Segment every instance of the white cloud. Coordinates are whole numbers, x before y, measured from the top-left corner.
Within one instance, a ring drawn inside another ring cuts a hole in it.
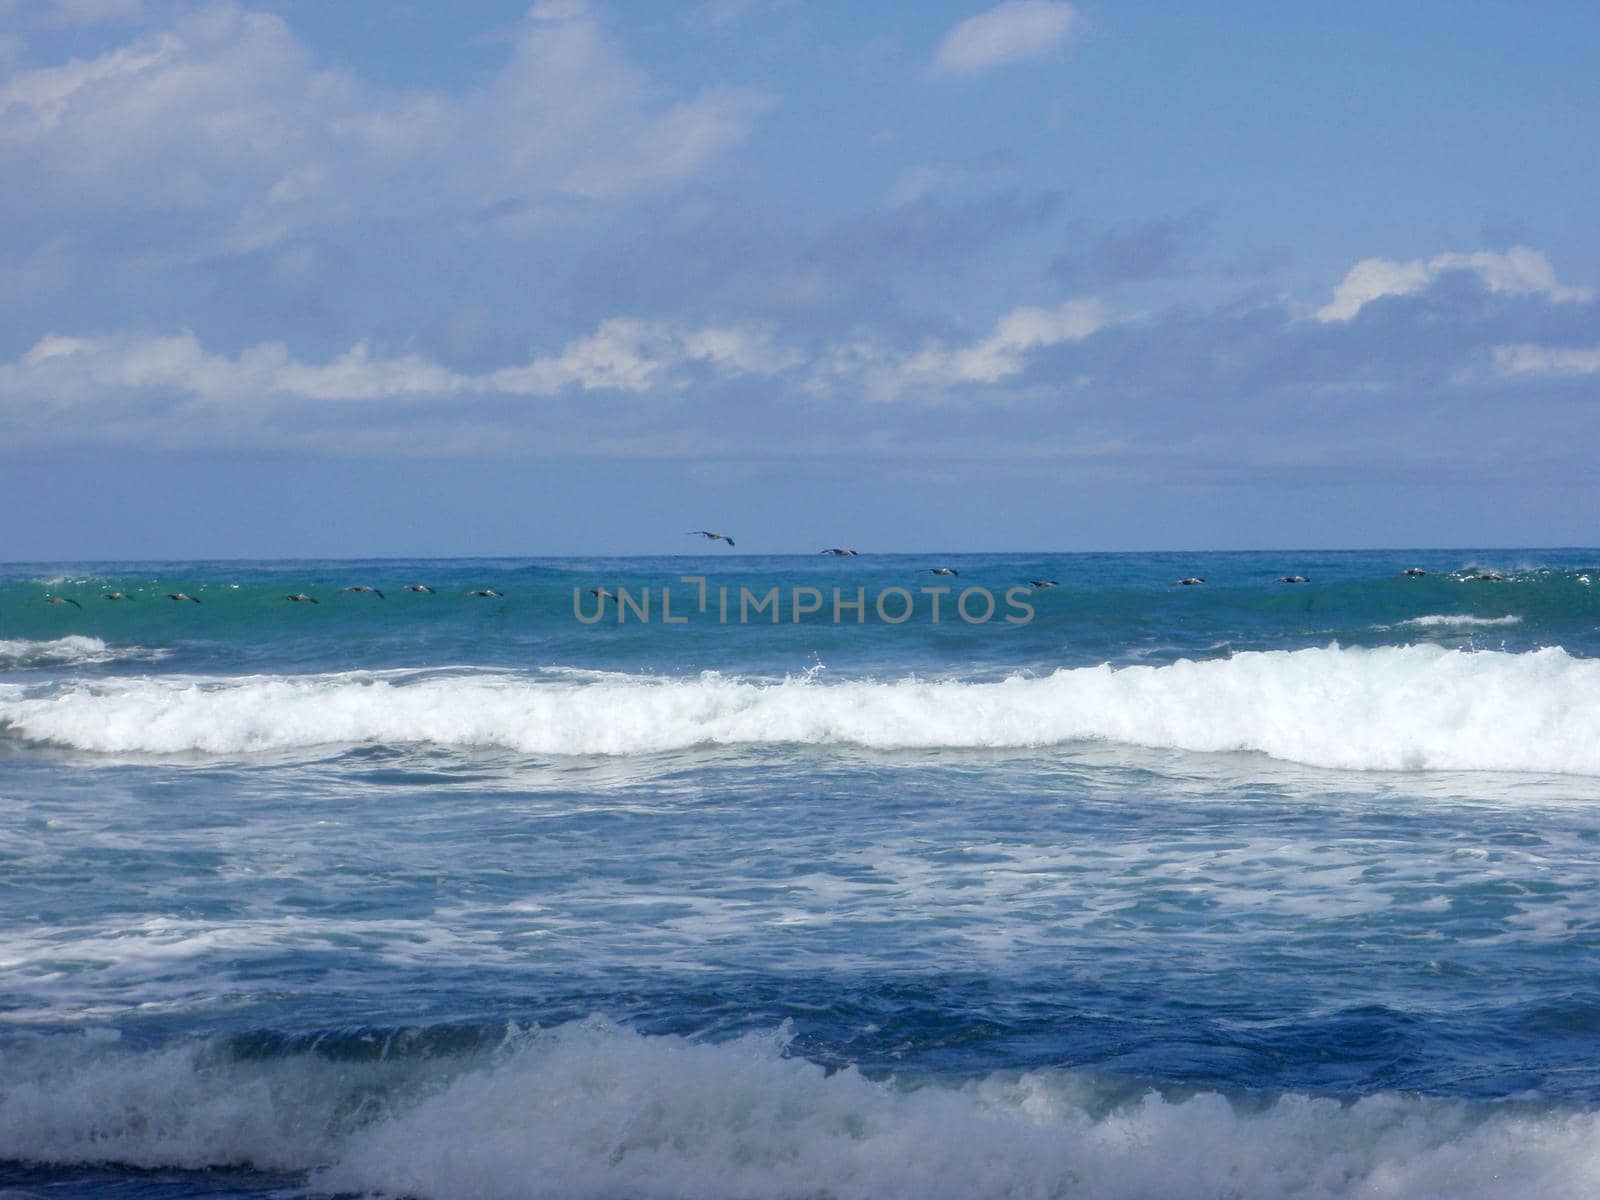
[[[273,15],[214,8],[184,18],[175,29],[143,38],[98,57],[15,74],[0,92],[0,168],[30,183],[15,195],[35,210],[47,203],[68,211],[182,211],[265,202],[274,184],[299,166],[359,149],[330,134],[328,116],[351,109],[357,101],[351,81],[335,72],[318,71],[283,22]]]
[[[642,393],[658,387],[681,388],[687,368],[699,366],[725,376],[773,375],[797,363],[797,357],[776,347],[767,329],[736,327],[682,328],[666,322],[616,318],[602,322],[591,335],[572,341],[556,354],[532,357],[526,364],[477,374],[459,372],[416,354],[384,355],[362,342],[325,363],[307,363],[293,358],[281,342],[263,342],[232,356],[208,352],[192,332],[156,337],[46,335],[12,364],[0,364],[0,413],[16,411],[19,401],[40,408],[105,401],[125,392],[154,392],[209,404],[283,405],[299,403],[433,400],[471,395],[552,396],[568,390]]]
[[[221,3],[181,11],[173,24],[95,57],[17,72],[0,84],[0,174],[20,183],[0,199],[0,213],[55,211],[64,228],[79,230],[93,215],[124,222],[133,213],[186,214],[184,236],[212,243],[197,249],[243,251],[271,244],[307,227],[398,215],[435,224],[478,218],[482,213],[563,213],[669,186],[694,175],[744,137],[766,100],[745,90],[711,89],[673,103],[624,57],[585,3],[537,4],[512,33],[507,63],[483,85],[462,93],[384,91],[346,71],[320,65],[281,17]]]
[[[1028,364],[1030,352],[1065,342],[1082,340],[1102,328],[1107,320],[1103,307],[1095,300],[1074,300],[1054,309],[1021,306],[1002,316],[989,337],[969,347],[951,352],[935,352],[919,356],[937,373],[943,373],[960,382],[993,383],[1022,371]]]
[[[1069,342],[1082,341],[1111,323],[1105,308],[1093,299],[1077,299],[1055,308],[1018,307],[1000,317],[988,337],[966,345],[929,343],[912,352],[894,351],[867,339],[833,347],[815,372],[814,387],[829,381],[859,388],[868,399],[895,400],[909,394],[947,391],[957,386],[989,386],[1025,371],[1038,351]]]
[[[846,343],[809,355],[781,342],[772,328],[757,324],[693,324],[619,316],[600,322],[591,332],[516,365],[475,372],[458,370],[424,355],[381,351],[364,341],[323,362],[298,359],[282,341],[265,341],[230,354],[208,349],[195,334],[73,336],[49,333],[10,363],[0,363],[0,429],[21,443],[100,442],[122,446],[283,445],[325,426],[360,425],[363,444],[386,445],[420,423],[458,423],[482,443],[482,431],[498,424],[511,433],[526,420],[491,402],[498,398],[550,398],[590,392],[655,400],[720,380],[775,379],[852,399],[934,398],[960,387],[985,388],[1022,373],[1043,349],[1088,337],[1108,322],[1097,301],[1075,300],[1054,308],[1018,307],[999,317],[988,336],[967,344],[926,343],[916,350],[892,349],[873,342]]]
[[[722,327],[704,329],[684,335],[683,344],[686,357],[707,363],[728,374],[772,375],[800,364],[804,357],[797,352],[776,346],[770,330],[765,329]]]
[[[1496,373],[1504,377],[1525,376],[1578,376],[1600,374],[1600,347],[1555,347],[1532,344],[1512,344],[1493,347],[1493,356]]]
[[[534,359],[524,366],[500,370],[487,375],[483,382],[490,390],[521,395],[550,395],[572,386],[583,390],[610,389],[635,393],[647,391],[662,377],[685,360],[680,339],[663,326],[650,322],[620,318],[604,321],[592,336],[570,343],[559,355]]]
[[[1325,323],[1349,321],[1367,304],[1384,297],[1413,295],[1426,289],[1442,274],[1452,271],[1472,271],[1490,291],[1518,295],[1542,295],[1554,302],[1584,301],[1594,296],[1591,289],[1560,285],[1544,253],[1519,245],[1502,254],[1490,251],[1440,254],[1431,259],[1402,262],[1371,257],[1355,264],[1335,289],[1332,300],[1316,312],[1316,320]]]
[[[1064,43],[1082,19],[1073,5],[1057,0],[1008,0],[994,8],[961,22],[949,31],[936,51],[933,64],[936,70],[951,73],[972,73],[1006,63],[1045,56]]]

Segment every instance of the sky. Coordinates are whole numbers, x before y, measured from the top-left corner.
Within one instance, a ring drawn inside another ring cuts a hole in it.
[[[725,529],[752,553],[909,551],[1600,545],[1600,72],[1600,7],[1587,3],[1237,4],[763,0],[215,3],[211,0],[0,0],[0,504],[0,560],[693,553],[687,529]]]

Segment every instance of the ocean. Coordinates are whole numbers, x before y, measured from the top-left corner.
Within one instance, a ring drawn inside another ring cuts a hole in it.
[[[138,563],[0,566],[0,1196],[517,1198],[1576,1197],[1600,1191],[1600,550],[756,557],[717,545],[693,556],[616,559]]]

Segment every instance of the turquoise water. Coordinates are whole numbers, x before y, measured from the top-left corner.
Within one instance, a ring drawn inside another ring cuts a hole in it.
[[[780,558],[50,565],[0,567],[0,1186],[19,1196],[1567,1196],[1600,1192],[1600,919],[1600,551]],[[738,622],[738,589],[779,592],[780,613]],[[653,603],[587,624],[597,587]],[[877,618],[875,598],[900,587],[916,606],[898,625]],[[821,608],[792,619],[796,589],[815,589]],[[1057,588],[1005,595],[1041,577]]]

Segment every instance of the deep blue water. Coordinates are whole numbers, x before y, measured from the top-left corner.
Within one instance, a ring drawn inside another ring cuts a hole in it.
[[[1562,1196],[1600,1193],[1600,551],[1513,550],[1287,554],[894,556],[58,565],[0,567],[0,1185],[20,1196],[414,1195],[419,1196]],[[875,599],[899,587],[915,605],[902,623],[879,618]],[[775,589],[780,607],[739,621],[739,593]]]

